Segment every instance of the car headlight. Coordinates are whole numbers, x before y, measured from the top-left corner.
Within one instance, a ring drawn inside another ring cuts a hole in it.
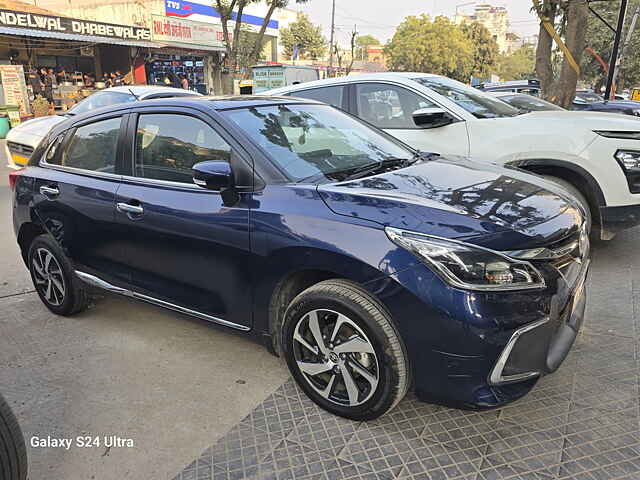
[[[631,140],[640,140],[640,131],[620,131],[598,130],[594,130],[595,133],[601,136],[608,138]]]
[[[640,172],[640,151],[626,150],[619,150],[615,153],[615,157],[624,169],[629,172],[633,171]]]
[[[389,239],[398,246],[410,252],[423,262],[429,266],[445,281],[455,287],[472,290],[495,291],[540,288],[545,287],[544,279],[538,271],[528,262],[515,259],[494,251],[471,245],[458,241],[448,240],[386,226],[385,231]]]

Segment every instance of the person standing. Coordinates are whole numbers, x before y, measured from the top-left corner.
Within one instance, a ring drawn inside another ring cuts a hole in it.
[[[33,68],[29,72],[28,76],[28,80],[33,92],[34,100],[38,95],[42,96],[44,92],[44,86],[41,78],[37,69]]]
[[[44,91],[45,97],[50,104],[53,104],[53,89],[55,78],[55,76],[51,68],[47,70],[42,69],[46,72],[44,76]]]
[[[180,77],[181,88],[187,90],[189,89],[189,82],[186,76],[187,75],[181,74]]]

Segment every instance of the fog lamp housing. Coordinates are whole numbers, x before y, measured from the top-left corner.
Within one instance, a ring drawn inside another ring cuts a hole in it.
[[[621,149],[616,152],[614,156],[617,161],[623,170],[627,179],[629,189],[631,193],[640,193],[640,150],[631,150]]]

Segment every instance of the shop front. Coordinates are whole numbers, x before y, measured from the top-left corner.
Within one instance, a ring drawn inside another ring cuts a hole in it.
[[[148,84],[166,84],[171,85],[186,78],[189,88],[204,94],[212,94],[220,91],[219,78],[219,68],[223,61],[225,48],[223,41],[223,34],[221,26],[213,24],[167,17],[160,15],[152,15],[152,41],[163,47],[155,50],[147,63],[146,71]]]
[[[26,80],[26,86],[32,101],[37,93],[45,97],[57,107],[65,107],[91,93],[94,89],[109,86],[114,76],[119,75],[119,81],[133,83],[132,67],[135,59],[143,51],[148,52],[160,46],[151,41],[151,32],[149,28],[114,24],[78,19],[57,15],[53,12],[29,5],[15,3],[24,10],[12,10],[0,9],[0,64],[22,66]],[[7,99],[1,99],[0,103],[7,103]]]

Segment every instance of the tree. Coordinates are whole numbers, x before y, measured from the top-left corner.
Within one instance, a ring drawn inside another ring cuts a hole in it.
[[[225,46],[226,60],[228,71],[224,78],[223,85],[223,92],[228,94],[233,92],[233,83],[234,75],[240,71],[240,61],[239,52],[243,43],[246,39],[246,35],[241,35],[242,22],[244,9],[249,5],[261,0],[214,0],[213,6],[220,16],[223,33],[223,41]],[[251,50],[247,53],[245,60],[248,65],[254,64],[259,58],[264,45],[264,36],[268,25],[271,20],[273,14],[277,8],[284,8],[289,4],[289,0],[265,0],[268,9],[261,26],[255,37]],[[296,3],[305,3],[309,0],[295,0]]]
[[[381,44],[379,40],[371,35],[367,34],[357,36],[355,40],[356,47],[355,52],[357,59],[364,61],[367,59],[367,55],[368,47]]]
[[[280,31],[280,41],[284,48],[285,55],[292,59],[297,45],[299,58],[304,59],[306,58],[317,59],[325,54],[327,41],[322,34],[322,28],[313,24],[306,14],[298,14],[297,20],[289,25],[289,27],[285,28]]]
[[[472,74],[476,76],[486,78],[491,72],[496,63],[499,53],[499,48],[497,43],[487,28],[483,25],[477,22],[465,23],[460,26],[463,32],[470,41],[474,49],[474,57]]]
[[[506,81],[526,79],[535,77],[535,51],[532,45],[526,44],[516,50],[507,54],[500,54],[497,59],[496,64],[496,72],[501,79]]]
[[[439,16],[432,22],[430,16],[424,15],[407,17],[398,27],[392,39],[385,47],[385,52],[388,57],[388,65],[391,70],[424,72],[435,73],[454,78],[467,83],[474,67],[474,48],[470,41],[461,28],[445,17]]]
[[[591,83],[597,91],[606,85],[607,73],[596,57],[597,54],[608,66],[611,57],[614,34],[607,26],[594,15],[590,15],[587,20],[586,41],[587,52],[582,57],[581,66],[583,79]],[[640,57],[637,53],[640,49],[640,24],[634,32],[618,73],[618,91],[625,86],[633,87],[640,84]],[[610,25],[616,25],[620,6],[619,2],[600,2],[593,6],[603,18],[607,20]],[[627,22],[623,37],[624,38],[630,23],[632,14],[640,0],[630,0],[627,9]]]
[[[541,3],[534,0],[534,4],[538,15],[541,20],[538,44],[536,52],[536,72],[541,84],[543,98],[566,108],[570,106],[574,98],[578,77],[578,73],[572,65],[571,58],[580,63],[585,44],[585,37],[588,13],[587,0],[545,0]],[[563,52],[563,58],[559,66],[554,66],[553,48],[554,38],[545,26],[546,22],[562,37],[570,56]]]

